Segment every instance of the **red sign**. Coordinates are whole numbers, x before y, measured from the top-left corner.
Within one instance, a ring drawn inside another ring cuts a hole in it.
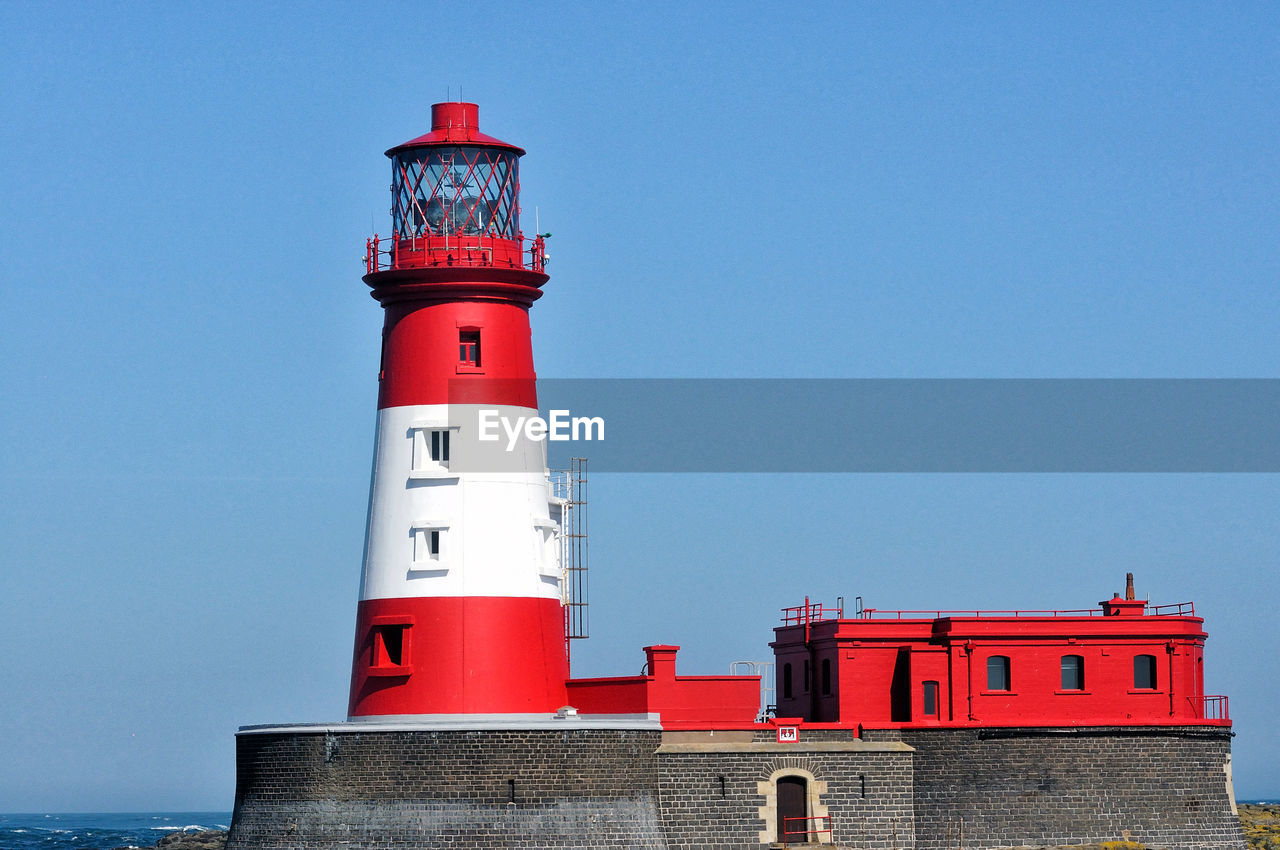
[[[796,743],[799,739],[799,729],[795,726],[779,726],[777,729],[777,739],[779,743]]]

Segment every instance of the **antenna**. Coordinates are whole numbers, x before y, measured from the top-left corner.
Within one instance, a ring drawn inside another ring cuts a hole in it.
[[[535,204],[535,232],[540,233],[541,230],[540,227],[539,208]]]

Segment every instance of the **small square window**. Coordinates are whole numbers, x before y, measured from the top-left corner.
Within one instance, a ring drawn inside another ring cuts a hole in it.
[[[408,626],[401,624],[381,625],[373,627],[370,666],[376,668],[399,667],[405,664],[405,639]]]
[[[443,559],[445,536],[445,529],[441,527],[420,526],[413,528],[413,563],[418,564],[429,564],[439,562]]]
[[[449,469],[451,461],[452,428],[430,425],[416,425],[411,428],[412,444],[411,471],[417,473],[442,473]]]

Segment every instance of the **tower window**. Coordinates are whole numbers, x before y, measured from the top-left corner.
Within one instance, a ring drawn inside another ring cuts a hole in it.
[[[1139,655],[1134,657],[1134,689],[1155,689],[1157,685],[1157,670],[1156,657],[1152,655]]]
[[[829,658],[823,658],[821,666],[821,691],[822,695],[826,696],[831,694],[831,662]]]
[[[782,690],[784,699],[790,699],[793,697],[792,674],[792,666],[789,662],[783,665],[783,673]]]
[[[449,469],[451,458],[451,429],[440,425],[423,423],[412,426],[411,433],[413,442],[412,449],[412,473],[443,473]]]
[[[1010,661],[1009,657],[1003,656],[990,656],[987,661],[987,691],[1011,691]]]
[[[1082,656],[1076,655],[1066,655],[1061,658],[1061,690],[1084,690],[1084,660]]]
[[[938,693],[939,683],[936,681],[927,681],[923,683],[922,695],[923,699],[922,712],[925,717],[931,717],[936,718],[938,715]]]
[[[370,666],[375,668],[396,667],[403,666],[405,662],[406,632],[409,627],[404,624],[389,624],[373,626]]]
[[[479,368],[481,364],[480,331],[476,330],[459,332],[459,365]]]
[[[412,529],[413,537],[413,560],[415,564],[426,564],[440,561],[442,557],[442,546],[445,533],[443,528],[438,526],[417,526]]]
[[[450,433],[448,430],[433,430],[429,432],[431,442],[429,455],[431,460],[442,464],[447,465],[449,461],[449,455]]]

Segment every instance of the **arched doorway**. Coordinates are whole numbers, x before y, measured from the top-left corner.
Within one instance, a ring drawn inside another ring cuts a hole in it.
[[[777,804],[777,813],[776,834],[779,842],[786,844],[801,844],[810,842],[808,827],[808,783],[804,777],[795,775],[785,775],[777,778],[776,782]]]

